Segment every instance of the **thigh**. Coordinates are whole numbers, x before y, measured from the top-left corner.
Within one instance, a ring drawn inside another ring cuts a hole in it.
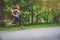
[[[18,19],[15,17],[14,18],[14,23],[16,23]]]
[[[17,20],[21,25],[22,23],[22,22],[21,18],[17,18]]]

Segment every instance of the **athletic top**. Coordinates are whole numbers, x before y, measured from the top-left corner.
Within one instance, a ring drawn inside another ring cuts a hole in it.
[[[15,17],[19,17],[20,13],[19,9],[18,11],[17,9],[16,12]]]

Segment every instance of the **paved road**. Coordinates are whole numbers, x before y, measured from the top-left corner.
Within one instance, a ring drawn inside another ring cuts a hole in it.
[[[0,32],[0,40],[60,40],[60,27],[55,27],[51,28],[42,28],[32,29],[24,30],[14,31],[4,32]]]

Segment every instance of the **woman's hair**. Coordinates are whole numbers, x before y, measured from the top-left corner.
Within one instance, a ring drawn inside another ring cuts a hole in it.
[[[17,9],[21,8],[17,5],[16,7],[15,5],[13,9]]]

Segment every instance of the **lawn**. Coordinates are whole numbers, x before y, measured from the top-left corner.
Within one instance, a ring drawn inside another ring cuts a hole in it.
[[[29,29],[36,28],[44,28],[55,27],[59,27],[60,25],[60,24],[38,24],[36,25],[32,25],[24,26],[25,29]],[[16,25],[14,26],[7,27],[1,28],[0,27],[0,31],[7,31],[16,30],[20,30],[21,28],[22,27]]]

